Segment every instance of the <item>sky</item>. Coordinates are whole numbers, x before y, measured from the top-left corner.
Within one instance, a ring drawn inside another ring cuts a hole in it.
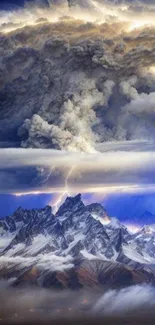
[[[6,4],[12,4],[20,6],[23,6],[25,1],[26,0],[1,0],[1,5],[2,3],[5,7]],[[27,2],[31,2],[33,0],[27,0]]]
[[[66,195],[81,193],[85,203],[100,202],[104,205],[110,215],[136,223],[148,218],[150,223],[154,223],[155,207],[154,203],[155,183],[155,114],[154,106],[155,98],[155,51],[154,47],[155,29],[155,2],[150,0],[128,1],[97,0],[71,1],[69,6],[67,0],[43,0],[31,1],[24,8],[24,1],[0,1],[0,52],[1,56],[0,67],[1,76],[0,83],[0,216],[10,215],[19,205],[25,208],[39,208],[63,200]]]
[[[13,9],[17,9],[18,6],[23,7],[21,6],[25,6],[24,5],[25,0],[1,0],[0,3],[0,10],[10,10],[10,8]]]
[[[24,2],[24,0],[9,0],[3,1],[3,0],[0,2],[5,3],[9,3],[13,4],[22,5]]]
[[[155,194],[153,193],[148,195],[147,193],[135,195],[120,194],[102,195],[97,195],[93,193],[86,193],[82,195],[83,202],[87,205],[96,202],[100,203],[106,208],[107,212],[110,217],[117,217],[122,223],[127,224],[137,225],[143,226],[147,224],[155,224]],[[47,205],[52,205],[57,199],[58,195],[56,194],[48,194],[28,195],[18,196],[7,194],[0,194],[0,217],[2,218],[11,215],[20,206],[25,209],[43,208]]]

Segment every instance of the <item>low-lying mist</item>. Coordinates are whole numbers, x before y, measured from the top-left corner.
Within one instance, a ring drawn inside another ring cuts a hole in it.
[[[136,318],[144,320],[152,320],[155,316],[154,312],[155,304],[155,288],[148,285],[139,285],[117,290],[109,290],[104,292],[104,287],[101,291],[97,289],[93,291],[84,289],[77,291],[64,290],[60,291],[29,287],[25,288],[12,288],[9,283],[5,281],[1,281],[0,286],[0,319],[3,321],[27,322],[56,320],[62,322],[70,322],[72,318],[76,321],[78,318],[81,322],[86,319],[90,323],[93,321],[94,317],[103,320],[108,320],[108,324],[119,318],[122,319],[133,320]]]

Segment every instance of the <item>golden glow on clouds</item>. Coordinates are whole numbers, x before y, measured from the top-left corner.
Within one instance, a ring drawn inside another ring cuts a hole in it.
[[[155,64],[154,66],[150,66],[148,70],[151,74],[155,75]]]
[[[101,24],[106,22],[111,23],[115,23],[117,22],[122,24],[122,30],[128,32],[132,32],[133,30],[140,29],[146,26],[155,26],[155,16],[154,12],[149,12],[149,20],[147,12],[139,13],[135,12],[131,13],[128,5],[121,4],[114,6],[116,5],[101,4],[94,0],[91,0],[91,4],[90,8],[81,8],[78,6],[69,8],[67,5],[52,6],[52,4],[50,9],[32,8],[28,7],[17,11],[7,12],[0,12],[0,30],[6,33],[10,32],[22,27],[27,26],[36,25],[38,24],[37,20],[41,18],[47,19],[49,22],[53,23],[63,19],[63,17],[70,17],[74,19],[82,20],[84,22],[92,22],[97,24]],[[129,23],[129,28],[128,26],[126,23]]]
[[[90,186],[87,187],[83,185],[80,187],[81,186],[74,187],[70,185],[68,190],[70,195],[74,195],[80,192],[80,193],[84,194],[85,193],[93,193],[99,195],[99,194],[103,195],[115,193],[142,193],[146,191],[146,189],[148,193],[151,192],[155,192],[155,184],[153,185],[140,186],[140,185],[120,185],[109,186],[105,184],[106,185],[99,186],[97,185],[92,187]],[[12,190],[12,194],[18,197],[19,196],[31,195],[50,194],[64,194],[64,187],[58,188],[54,187],[56,188],[51,188],[35,191],[30,191],[20,192],[14,193]]]
[[[128,230],[131,234],[135,234],[139,232],[141,229],[142,228],[135,225],[130,224],[126,224],[126,226]]]
[[[130,25],[129,29],[127,30],[130,32],[134,31],[132,30],[141,29],[145,27],[154,26],[155,26],[155,22],[150,22],[150,20],[146,21],[148,20],[137,20],[139,19],[136,20],[131,22]]]
[[[14,196],[19,197],[27,195],[32,195],[30,194],[37,195],[41,194],[41,192],[37,191],[33,191],[35,192],[31,191],[33,192],[19,193],[14,193]]]
[[[111,223],[111,219],[106,215],[107,216],[99,217],[99,216],[94,214],[93,212],[92,215],[95,219],[96,219],[100,221],[103,225],[109,225]]]

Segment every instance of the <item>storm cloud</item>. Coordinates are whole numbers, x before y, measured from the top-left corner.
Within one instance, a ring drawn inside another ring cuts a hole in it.
[[[95,152],[95,148],[104,142],[154,139],[155,135],[154,128],[155,71],[154,67],[155,57],[155,29],[154,25],[155,7],[153,1],[146,2],[142,1],[135,2],[123,1],[88,1],[54,1],[27,3],[24,8],[10,12],[0,11],[1,32],[0,43],[0,133],[0,147],[48,148],[72,151]]]

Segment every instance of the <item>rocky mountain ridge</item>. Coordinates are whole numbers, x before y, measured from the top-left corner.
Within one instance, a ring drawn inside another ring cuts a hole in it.
[[[40,209],[25,210],[21,208],[17,209],[14,214],[0,221],[0,277],[15,278],[15,283],[23,283],[23,281],[30,279],[45,286],[69,286],[74,287],[90,285],[103,284],[112,284],[116,285],[129,284],[143,282],[155,282],[155,276],[154,269],[155,261],[155,228],[151,226],[144,227],[138,232],[134,234],[130,233],[126,226],[121,224],[118,219],[109,217],[103,206],[97,203],[91,204],[85,206],[81,199],[81,194],[74,197],[68,197],[60,207],[55,215],[54,215],[50,206]]]

